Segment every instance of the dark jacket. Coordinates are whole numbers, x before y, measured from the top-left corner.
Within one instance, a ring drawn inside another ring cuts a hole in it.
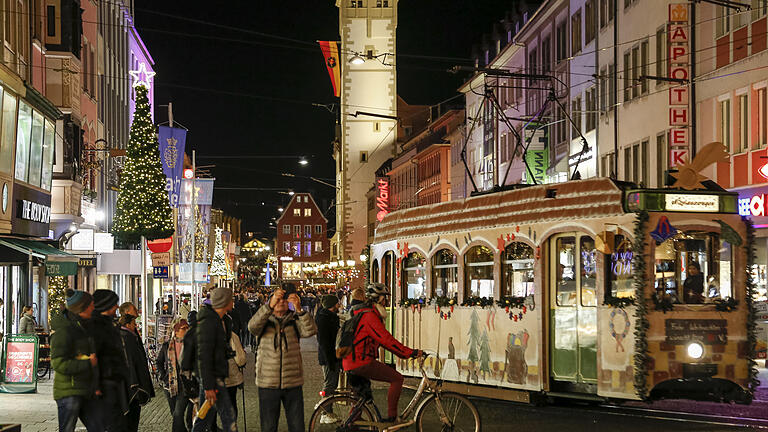
[[[228,376],[229,368],[227,354],[229,350],[229,335],[231,331],[231,327],[225,319],[224,322],[210,305],[203,305],[199,313],[196,332],[198,376],[204,390],[211,390],[215,388],[216,378],[224,379]]]
[[[51,343],[51,363],[55,372],[53,390],[53,396],[55,400],[73,396],[92,396],[96,388],[96,380],[98,376],[98,369],[90,365],[90,360],[84,358],[95,352],[95,345],[88,328],[88,324],[78,316],[65,310],[58,313],[54,313],[50,320],[52,330]]]
[[[318,360],[320,365],[325,365],[333,367],[337,362],[335,351],[335,346],[337,334],[340,327],[340,320],[338,314],[322,307],[318,312],[315,320],[317,328],[318,352]]]
[[[252,315],[250,308],[247,302],[240,299],[235,303],[235,307],[233,313],[233,318],[237,319],[239,320],[241,329],[246,327]]]
[[[98,314],[93,316],[91,323],[92,333],[96,346],[96,350],[100,375],[100,380],[119,381],[127,381],[127,365],[122,343],[120,329],[115,320],[111,317]]]
[[[121,327],[120,331],[123,341],[128,364],[127,374],[128,376],[128,394],[132,404],[137,401],[143,404],[147,402],[151,398],[155,396],[154,389],[149,369],[145,350],[142,342],[138,335],[127,329]]]
[[[702,272],[697,274],[688,276],[684,283],[684,297],[685,303],[703,303],[704,281]]]

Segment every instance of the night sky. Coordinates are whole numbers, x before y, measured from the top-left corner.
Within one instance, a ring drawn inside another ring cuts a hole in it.
[[[188,128],[187,154],[196,149],[198,165],[216,165],[211,171],[218,187],[283,188],[312,193],[324,212],[332,206],[334,193],[332,188],[299,176],[313,176],[334,183],[334,163],[331,153],[335,116],[323,108],[311,105],[334,103],[330,81],[316,40],[338,40],[338,11],[333,0],[302,0],[291,2],[255,0],[216,4],[209,1],[161,2],[154,0],[135,0],[135,23],[156,63],[155,111],[158,124],[167,121],[167,108],[159,106],[172,102],[176,121]],[[410,104],[432,104],[453,96],[465,76],[450,75],[445,70],[456,64],[467,64],[471,49],[514,2],[494,0],[400,0],[398,34],[398,93]],[[237,191],[215,190],[214,205],[244,220],[243,231],[255,231],[259,237],[270,238],[276,233],[268,228],[268,222],[279,215],[276,208],[287,203],[289,196],[272,191]],[[271,155],[309,156],[310,165],[300,167],[295,159],[206,159],[206,156],[266,156]],[[326,216],[333,231],[334,215],[332,207]],[[421,56],[450,57],[455,59],[426,59]],[[280,173],[292,173],[298,177],[285,177]]]

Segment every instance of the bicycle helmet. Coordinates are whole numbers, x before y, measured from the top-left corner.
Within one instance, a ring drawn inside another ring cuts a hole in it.
[[[375,302],[382,296],[386,296],[390,295],[389,291],[385,285],[380,283],[369,284],[366,288],[366,298]]]

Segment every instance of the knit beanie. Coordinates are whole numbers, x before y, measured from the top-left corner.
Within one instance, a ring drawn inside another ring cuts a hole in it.
[[[99,289],[94,291],[93,295],[94,307],[96,312],[100,313],[105,311],[117,305],[119,299],[117,294],[113,291],[106,289]]]
[[[229,288],[223,287],[219,287],[211,291],[211,305],[214,309],[218,309],[226,307],[232,300],[233,296],[233,291]]]
[[[93,297],[88,293],[84,291],[78,290],[72,290],[70,288],[67,292],[66,307],[71,313],[78,314],[84,311],[93,301]]]
[[[339,301],[338,297],[334,295],[327,295],[323,296],[321,301],[322,305],[325,309],[329,309],[335,306]]]

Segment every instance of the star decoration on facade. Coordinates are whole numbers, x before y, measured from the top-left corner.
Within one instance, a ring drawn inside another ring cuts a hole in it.
[[[134,80],[133,85],[134,89],[136,87],[143,86],[149,89],[151,80],[157,73],[153,71],[147,70],[146,64],[142,62],[139,66],[138,70],[133,71],[129,71],[129,73]]]

